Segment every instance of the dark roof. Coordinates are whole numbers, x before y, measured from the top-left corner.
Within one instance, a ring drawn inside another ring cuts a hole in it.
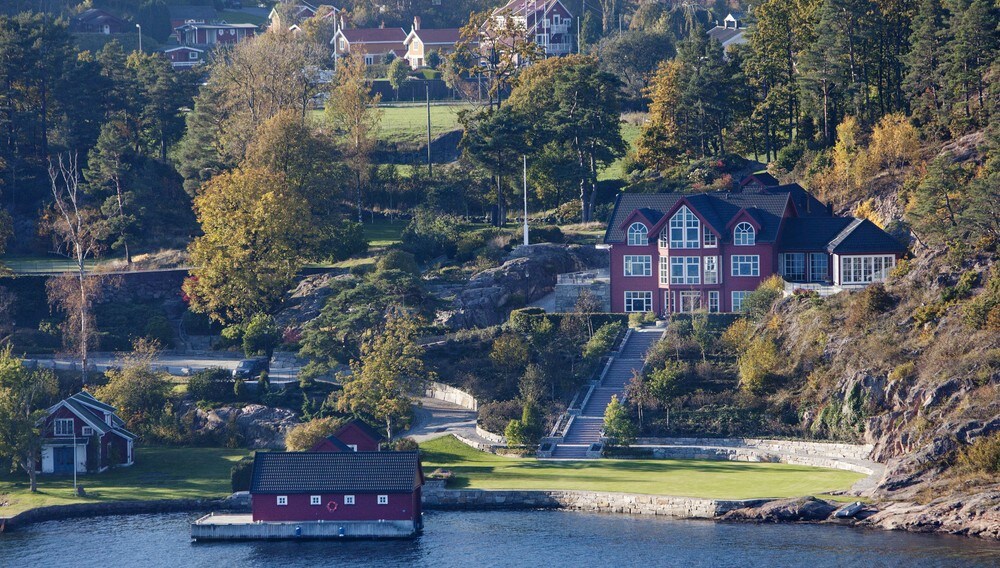
[[[773,194],[784,193],[789,195],[793,204],[794,204],[799,217],[830,217],[831,213],[825,204],[824,204],[795,182],[794,184],[779,185],[771,187],[767,187],[762,190],[750,189],[743,189],[744,193],[756,191],[762,191],[766,193]]]
[[[77,23],[84,23],[104,21],[109,21],[119,23],[125,23],[122,19],[109,12],[99,9],[91,8],[82,12],[73,18]]]
[[[827,250],[832,253],[839,254],[890,252],[902,254],[906,252],[907,247],[870,221],[866,219],[855,219],[829,243]]]
[[[255,457],[250,492],[267,494],[286,493],[409,493],[421,483],[419,452],[258,452]]]
[[[332,435],[325,438],[324,441],[328,442],[339,450],[343,452],[353,451],[350,447],[334,435]]]
[[[818,218],[792,218],[786,219],[781,238],[780,250],[799,251],[824,251],[832,240],[836,238],[854,219],[847,217],[820,217]]]
[[[190,20],[209,22],[216,20],[218,17],[218,13],[213,6],[168,6],[169,17],[172,21],[179,20],[185,21]]]
[[[383,434],[369,425],[368,423],[362,420],[355,418],[342,425],[334,434],[334,436],[338,436],[344,432],[349,426],[353,425],[360,429],[369,437],[375,441],[378,442],[384,439]]]
[[[771,187],[781,185],[779,181],[774,176],[767,172],[757,172],[751,174],[739,182],[740,188],[755,181],[765,186]]]
[[[757,235],[757,242],[773,242],[776,238],[779,227],[790,197],[787,191],[774,193],[768,192],[722,192],[691,194],[651,194],[625,193],[619,195],[605,235],[604,243],[619,243],[625,241],[626,232],[621,226],[632,212],[638,209],[653,209],[660,213],[658,219],[667,213],[681,198],[686,198],[695,210],[724,240],[728,240],[727,224],[743,209],[760,224],[761,228]]]
[[[408,35],[402,28],[365,28],[363,29],[344,29],[340,31],[349,43],[402,43]]]
[[[722,26],[716,26],[706,32],[710,39],[718,40],[720,43],[724,43],[736,37],[741,35],[746,31],[745,28],[733,29],[735,28],[726,28]]]
[[[99,401],[86,391],[82,391],[63,400],[60,404],[63,404],[101,434],[113,433],[131,439],[136,439],[135,435],[125,429],[125,422],[117,416],[115,408]],[[111,419],[111,425],[107,424],[104,417],[105,412],[110,413]],[[51,413],[55,406],[49,409]]]

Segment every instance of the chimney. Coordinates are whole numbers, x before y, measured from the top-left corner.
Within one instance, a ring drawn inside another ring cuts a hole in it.
[[[413,29],[414,31],[418,31],[420,30],[421,18],[418,16],[414,16],[413,21]]]

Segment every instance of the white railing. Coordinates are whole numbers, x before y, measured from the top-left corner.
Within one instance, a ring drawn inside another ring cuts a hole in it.
[[[557,284],[588,284],[598,280],[610,280],[610,269],[599,269],[569,273],[557,274]]]

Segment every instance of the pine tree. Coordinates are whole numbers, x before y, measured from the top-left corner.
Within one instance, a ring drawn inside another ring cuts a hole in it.
[[[903,85],[904,90],[910,102],[910,107],[914,118],[921,124],[935,130],[942,125],[941,109],[943,101],[941,92],[942,80],[942,68],[946,35],[945,23],[947,15],[939,0],[920,0],[918,10],[912,24],[913,29],[909,39],[911,46],[905,58],[907,70]]]
[[[997,53],[999,39],[997,33],[998,11],[992,0],[956,0],[950,23],[952,39],[949,43],[944,81],[956,107],[952,114],[952,131],[958,133],[989,123],[986,74]]]

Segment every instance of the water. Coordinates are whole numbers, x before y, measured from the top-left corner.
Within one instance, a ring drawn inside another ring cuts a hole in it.
[[[110,567],[279,567],[333,566],[382,567],[403,566],[434,567],[610,566],[651,568],[659,566],[708,567],[804,566],[811,568],[842,566],[926,568],[935,567],[1000,567],[1000,544],[967,538],[852,529],[845,527],[804,525],[748,525],[550,511],[519,512],[427,512],[424,535],[412,540],[371,541],[192,543],[189,538],[190,514],[124,516],[47,522],[0,536],[0,567],[32,568],[37,566]]]

